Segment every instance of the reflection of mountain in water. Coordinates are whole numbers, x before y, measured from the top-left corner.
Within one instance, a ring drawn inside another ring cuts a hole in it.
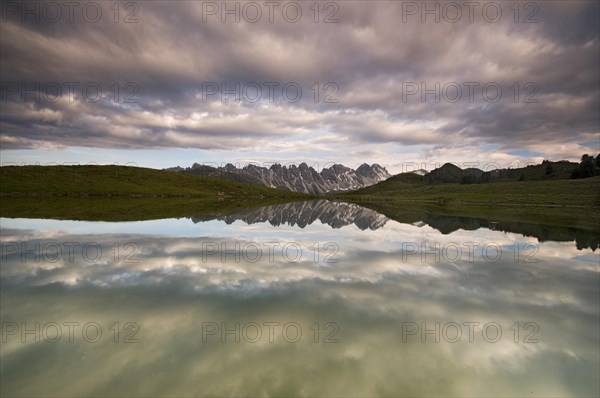
[[[575,240],[578,249],[589,248],[595,250],[599,245],[600,241],[599,237],[590,231],[573,228],[514,222],[493,222],[483,219],[427,214],[423,221],[432,227],[437,229],[444,234],[448,234],[458,229],[469,230],[475,230],[481,228],[487,228],[507,232],[515,232],[527,236],[536,237],[540,242],[549,241],[570,241]]]
[[[389,219],[385,216],[373,210],[354,204],[324,200],[309,201],[288,203],[263,207],[256,209],[249,209],[216,216],[196,216],[190,217],[194,223],[215,219],[221,220],[229,224],[237,220],[241,220],[249,224],[267,222],[274,226],[286,224],[303,228],[317,220],[336,229],[353,224],[362,230],[375,230],[384,226]]]
[[[389,212],[386,209],[380,210],[390,218],[401,223],[412,224],[416,226],[428,225],[444,234],[449,234],[460,229],[464,230],[473,231],[481,228],[485,228],[505,232],[516,233],[537,238],[539,242],[550,241],[575,241],[578,249],[590,248],[594,250],[600,246],[600,235],[591,231],[570,227],[566,227],[509,221],[491,221],[486,219],[435,214],[428,211],[418,211],[408,210]]]
[[[444,234],[449,234],[460,229],[472,231],[482,228],[520,234],[537,238],[540,242],[549,241],[576,241],[578,249],[590,248],[594,250],[600,246],[600,234],[591,231],[569,227],[507,221],[491,221],[486,219],[435,214],[429,211],[407,209],[390,211],[386,208],[382,208],[380,212],[354,204],[324,200],[309,201],[280,204],[253,209],[247,209],[216,216],[194,216],[190,218],[195,223],[217,219],[230,224],[237,220],[241,220],[249,224],[267,222],[274,226],[287,224],[304,228],[317,220],[336,229],[344,226],[353,224],[362,230],[375,230],[384,226],[388,220],[392,219],[398,222],[418,226],[428,225]]]

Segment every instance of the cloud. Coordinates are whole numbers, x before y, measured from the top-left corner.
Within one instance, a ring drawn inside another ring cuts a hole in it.
[[[446,21],[453,16],[442,8],[439,24],[431,14],[421,23],[420,7],[434,7],[434,3],[418,3],[418,14],[407,13],[406,2],[379,2],[375,3],[340,2],[316,15],[302,2],[302,18],[296,23],[287,22],[278,9],[270,23],[266,8],[256,24],[245,22],[243,12],[238,24],[231,14],[221,23],[220,9],[213,15],[205,2],[138,2],[137,23],[113,22],[113,11],[106,9],[97,24],[84,21],[80,16],[72,23],[63,18],[53,24],[42,17],[40,23],[3,10],[1,30],[2,110],[0,120],[2,150],[80,147],[100,148],[189,148],[242,151],[252,148],[301,145],[306,135],[341,138],[339,143],[330,146],[350,154],[368,144],[394,158],[390,148],[415,147],[424,157],[427,149],[440,148],[452,152],[458,138],[475,150],[494,144],[497,152],[487,152],[488,157],[518,148],[540,151],[543,155],[578,159],[577,150],[558,151],[551,149],[595,140],[599,133],[599,64],[598,5],[594,2],[546,2],[519,4],[519,14],[503,3],[500,21],[491,24],[482,11],[489,2],[481,2],[469,22],[467,8],[457,24]],[[332,11],[338,23],[322,23]],[[57,83],[63,91],[58,100],[53,94]],[[211,89],[235,91],[223,96]],[[70,82],[79,83],[68,96]],[[538,23],[522,23],[527,18],[536,18]],[[36,99],[36,83],[43,89]],[[126,3],[120,3],[123,18]],[[240,3],[240,12],[249,3]]]

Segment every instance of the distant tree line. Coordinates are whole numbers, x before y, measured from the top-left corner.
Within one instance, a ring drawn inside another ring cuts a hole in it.
[[[573,170],[571,174],[571,178],[575,179],[582,178],[587,178],[595,176],[600,176],[600,154],[595,157],[584,154],[581,159],[581,161],[577,167]]]

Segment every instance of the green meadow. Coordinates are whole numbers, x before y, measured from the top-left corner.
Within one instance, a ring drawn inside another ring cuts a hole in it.
[[[0,168],[0,216],[11,217],[120,221],[180,217],[195,215],[217,215],[241,209],[316,198],[315,196],[227,180],[152,169],[122,166],[7,166]],[[374,209],[395,220],[407,213],[413,214],[426,213],[495,220],[536,223],[579,228],[596,231],[600,230],[600,177],[534,181],[505,181],[475,184],[443,183],[426,183],[421,176],[401,174],[369,187],[348,193],[323,196],[328,199],[352,202]]]

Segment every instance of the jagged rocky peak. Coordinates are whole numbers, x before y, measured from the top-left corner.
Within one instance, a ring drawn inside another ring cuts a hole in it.
[[[228,162],[224,168],[225,171],[232,172],[237,171],[237,170],[236,166]]]
[[[380,164],[375,163],[371,166],[374,171],[378,173],[384,173],[389,175],[389,174],[386,168],[379,165]]]
[[[356,173],[361,176],[371,178],[389,178],[390,176],[386,169],[377,164],[376,163],[370,166],[366,163],[364,163],[357,168]]]
[[[244,170],[256,170],[260,169],[260,167],[254,164],[251,163],[243,167]]]
[[[331,168],[336,172],[340,173],[353,170],[341,164],[334,164]]]
[[[319,194],[352,190],[362,188],[384,180],[390,177],[386,169],[377,164],[370,165],[366,164],[362,165],[356,170],[340,164],[335,164],[319,172],[304,162],[298,165],[289,165],[273,164],[268,168],[255,165],[249,165],[239,169],[229,162],[225,167],[216,168],[200,165],[196,163],[189,169],[175,170],[222,178],[230,178],[239,181],[260,184],[271,187],[313,194]]]

